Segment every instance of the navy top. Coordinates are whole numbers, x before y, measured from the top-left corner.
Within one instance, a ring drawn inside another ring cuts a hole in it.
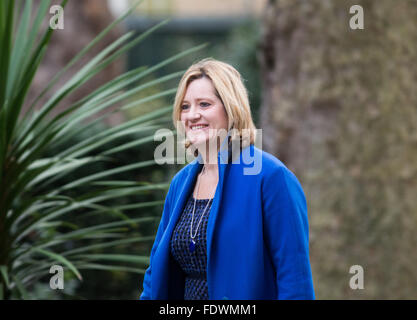
[[[195,251],[190,253],[189,245],[191,240],[190,233],[191,222],[194,203],[194,198],[192,192],[180,218],[173,232],[170,244],[170,252],[176,262],[178,263],[185,275],[185,283],[184,300],[208,300],[207,273],[206,271],[207,267],[207,224],[212,202],[212,199],[196,199],[195,210],[192,231],[193,236],[196,234],[194,239],[195,243]],[[197,228],[199,221],[208,202],[209,203],[196,233]]]

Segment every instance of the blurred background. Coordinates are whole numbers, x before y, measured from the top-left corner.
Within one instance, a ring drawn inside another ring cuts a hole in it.
[[[144,81],[149,81],[173,72],[184,71],[190,64],[208,56],[230,63],[240,71],[249,92],[252,111],[256,126],[263,130],[262,148],[277,157],[296,174],[304,189],[309,207],[310,256],[317,299],[417,299],[417,231],[417,67],[417,1],[411,0],[314,0],[308,1],[286,0],[220,0],[202,1],[180,0],[144,0],[122,26],[115,29],[95,51],[73,67],[57,86],[61,85],[104,46],[128,31],[142,33],[166,18],[171,18],[167,24],[153,32],[144,42],[130,50],[123,58],[112,64],[98,77],[92,79],[60,106],[61,110],[121,73],[142,66],[152,66],[178,53],[200,44],[207,43],[206,47],[182,58],[149,75]],[[70,0],[65,9],[65,29],[56,31],[29,93],[29,100],[33,99],[52,77],[102,30],[130,7],[130,0]],[[47,281],[35,284],[31,290],[32,298],[57,299],[73,298],[88,299],[137,299],[141,293],[143,274],[97,270],[83,272],[83,282],[66,273],[64,292],[50,290]],[[174,103],[172,94],[115,114],[91,128],[93,133]],[[181,165],[165,165],[135,172],[133,177],[136,181],[169,182]],[[119,153],[117,165],[152,159],[155,143]],[[349,28],[350,6],[360,4],[364,11],[364,30]],[[355,264],[364,268],[364,290],[350,289],[350,269]],[[169,89],[176,89],[178,77],[140,92],[132,101]],[[120,253],[150,255],[151,241],[120,248]],[[151,192],[145,198],[130,198],[129,201],[164,200],[166,192]],[[141,209],[135,214],[161,216],[162,205],[149,209]],[[141,228],[141,234],[153,236],[157,227],[157,223]],[[85,139],[92,132],[84,132],[70,138],[69,145]],[[114,145],[139,138],[133,135],[125,137]],[[166,128],[173,128],[169,115],[163,119]],[[91,168],[84,168],[75,174],[86,175]],[[91,219],[80,221],[76,223],[95,224]],[[132,178],[131,173],[119,178]]]

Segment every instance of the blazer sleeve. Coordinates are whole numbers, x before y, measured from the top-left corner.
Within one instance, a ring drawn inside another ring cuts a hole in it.
[[[265,239],[273,261],[276,273],[277,299],[282,300],[306,300],[315,299],[312,276],[309,258],[309,236],[306,199],[301,186],[294,174],[284,166],[280,166],[270,171],[268,175],[264,177],[262,188],[264,225]]]
[[[150,264],[145,273],[143,281],[143,290],[140,296],[140,300],[152,300],[151,293],[151,287],[152,283],[151,281],[152,263],[154,254],[156,250],[166,228],[168,224],[171,210],[172,197],[174,186],[173,188],[174,182],[172,182],[169,188],[165,201],[162,215],[157,232],[151,251],[150,260]]]

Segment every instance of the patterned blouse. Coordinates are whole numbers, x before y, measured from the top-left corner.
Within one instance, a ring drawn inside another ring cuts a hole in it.
[[[206,232],[208,219],[213,199],[196,199],[195,212],[193,222],[192,235],[196,234],[195,240],[195,250],[191,253],[189,245],[191,240],[190,233],[191,222],[194,203],[194,198],[192,192],[183,210],[183,212],[173,232],[170,244],[171,254],[183,271],[185,275],[185,285],[184,300],[208,300],[207,273],[206,275],[207,257],[207,243]],[[208,201],[209,203],[198,229],[197,235],[196,231],[198,223],[207,204]]]

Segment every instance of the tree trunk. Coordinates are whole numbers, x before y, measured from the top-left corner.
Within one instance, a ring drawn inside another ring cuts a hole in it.
[[[417,281],[417,254],[411,244],[416,243],[417,203],[414,192],[417,188],[417,98],[415,87],[417,76],[415,65],[417,58],[417,6],[415,1],[369,0],[346,1],[320,0],[301,1],[293,0],[270,0],[263,16],[264,26],[262,44],[263,104],[261,110],[261,122],[264,149],[274,154],[292,169],[300,179],[307,196],[310,228],[310,252],[317,297],[328,299],[364,298],[395,299],[416,299],[417,295],[414,285]],[[353,290],[349,288],[350,265],[362,265],[365,273],[365,290]],[[359,4],[364,9],[364,29],[350,29],[349,20],[355,15],[349,13],[350,7]]]

